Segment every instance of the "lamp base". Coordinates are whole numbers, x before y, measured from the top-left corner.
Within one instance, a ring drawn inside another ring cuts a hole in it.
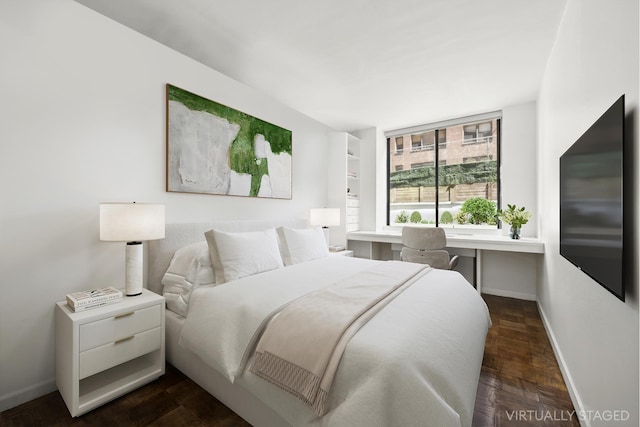
[[[131,297],[141,295],[143,286],[143,246],[141,242],[128,242],[126,248],[126,259],[125,282],[125,295]]]
[[[328,247],[329,245],[330,247],[330,236],[329,227],[325,226],[323,226],[322,229]]]

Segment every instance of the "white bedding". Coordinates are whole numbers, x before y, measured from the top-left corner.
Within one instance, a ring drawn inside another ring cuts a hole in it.
[[[345,426],[470,426],[486,335],[490,320],[486,306],[472,286],[456,272],[432,270],[383,309],[356,334],[347,346],[327,402],[328,412],[324,417],[317,418],[311,409],[291,396],[252,374],[246,368],[262,328],[271,314],[289,301],[314,290],[324,287],[380,262],[346,257],[327,257],[248,277],[211,288],[201,287],[192,293],[188,315],[183,326],[180,343],[230,380],[249,390],[292,425]]]

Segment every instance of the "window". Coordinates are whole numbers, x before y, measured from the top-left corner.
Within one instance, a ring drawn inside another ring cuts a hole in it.
[[[403,150],[403,137],[396,137],[395,140],[395,154],[402,154]]]
[[[492,122],[483,122],[463,126],[464,132],[464,138],[463,143],[465,144],[486,143],[490,143],[492,138],[493,133],[492,128],[493,130]]]
[[[446,128],[438,131],[438,144],[440,149],[442,149],[446,148]]]
[[[481,156],[463,157],[463,164],[470,163],[475,163],[483,161],[492,160],[493,160],[493,156],[490,154],[487,156]]]
[[[413,211],[419,211],[423,219],[437,226],[441,223],[441,215],[445,212],[451,213],[457,226],[471,223],[475,223],[476,219],[464,214],[460,214],[460,209],[466,200],[473,198],[481,198],[489,201],[499,209],[498,197],[500,181],[499,170],[500,112],[467,118],[387,132],[389,169],[388,184],[388,204],[387,208],[388,224],[394,224],[397,217],[403,211],[410,216]],[[397,139],[411,140],[411,150],[403,156],[395,157],[391,155],[397,148]],[[484,225],[495,228],[495,218]],[[434,150],[436,140],[439,148]]]
[[[430,166],[433,166],[433,162],[422,162],[418,163],[411,163],[411,169],[415,169],[422,168]]]
[[[411,147],[411,151],[421,151],[422,149],[422,139],[421,135],[411,135],[411,139],[412,143]]]

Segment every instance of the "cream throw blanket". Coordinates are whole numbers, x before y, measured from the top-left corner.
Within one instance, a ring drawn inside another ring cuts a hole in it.
[[[429,270],[425,265],[393,261],[379,265],[369,270],[362,271],[330,286],[304,295],[286,306],[271,319],[259,341],[250,371],[294,395],[308,405],[312,406],[317,415],[322,416],[325,412],[325,402],[341,357],[351,337],[372,317],[396,296]]]

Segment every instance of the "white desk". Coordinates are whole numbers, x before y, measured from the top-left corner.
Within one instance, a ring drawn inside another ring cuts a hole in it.
[[[447,235],[447,247],[451,248],[470,249],[474,251],[475,263],[475,282],[478,292],[481,292],[482,285],[481,281],[482,257],[482,251],[486,250],[540,254],[544,254],[544,244],[541,240],[533,238],[523,238],[516,240],[500,235],[491,235],[452,233]],[[401,231],[357,231],[347,233],[347,245],[349,249],[355,249],[350,246],[350,242],[367,242],[371,245],[369,248],[369,258],[376,258],[373,248],[373,243],[402,244]],[[362,254],[355,250],[355,256],[361,256]]]

